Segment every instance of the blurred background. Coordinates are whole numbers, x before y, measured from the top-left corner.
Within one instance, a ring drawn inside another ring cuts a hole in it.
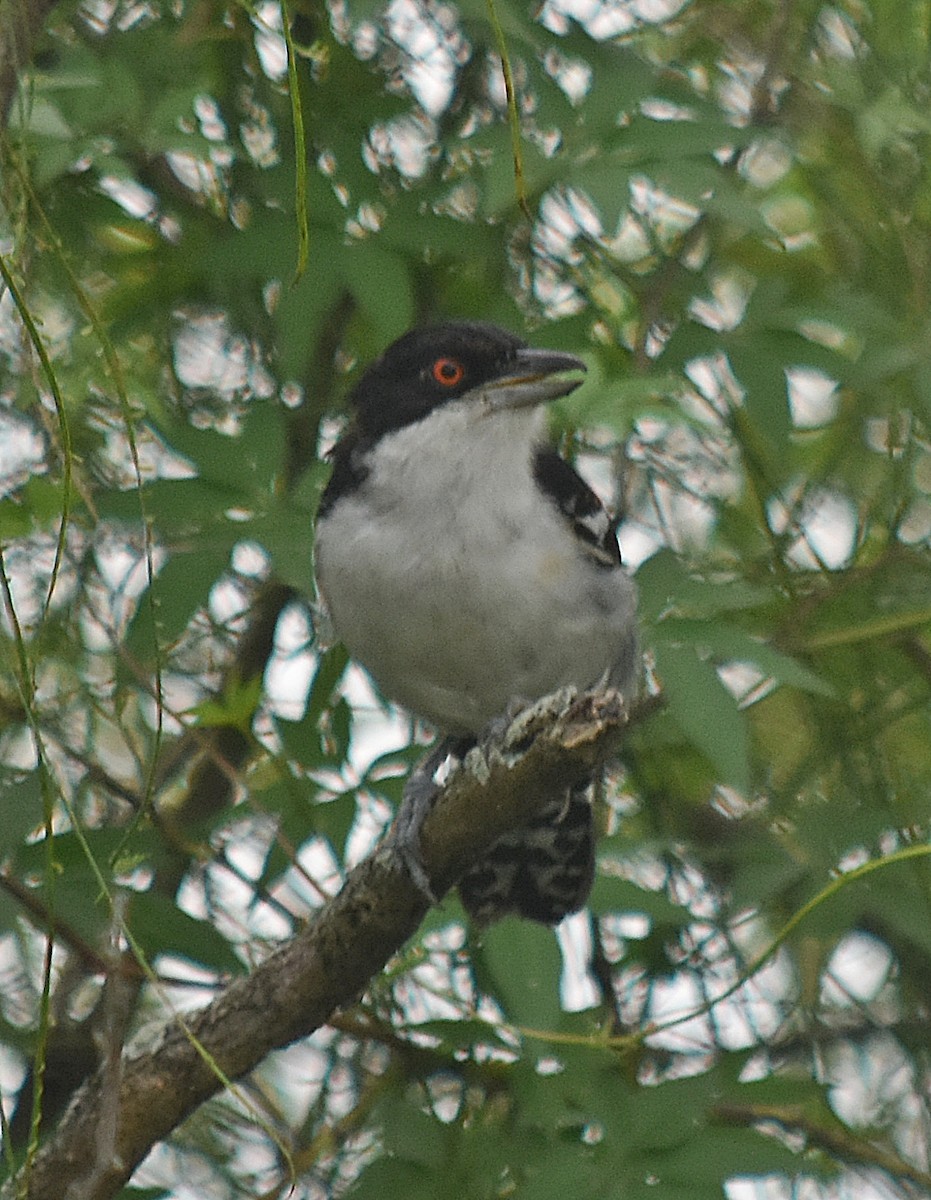
[[[505,0],[222,3],[218,0],[48,0],[15,6],[0,23],[0,270],[0,1076],[7,1166],[52,1125],[78,1081],[130,1037],[143,1045],[170,1013],[199,1007],[313,914],[385,828],[430,733],[385,703],[319,622],[313,594],[313,517],[348,392],[362,367],[409,326],[446,316],[488,319],[587,360],[586,386],[552,407],[553,436],[617,515],[623,554],[640,588],[648,705],[635,718],[599,807],[599,871],[590,907],[555,932],[515,921],[476,931],[450,896],[354,1007],[197,1112],[141,1166],[124,1197],[608,1197],[865,1200],[929,1195],[931,878],[925,859],[931,815],[931,318],[931,7],[926,0]]]

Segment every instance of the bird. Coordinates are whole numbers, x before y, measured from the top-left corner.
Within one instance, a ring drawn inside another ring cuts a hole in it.
[[[548,442],[545,405],[579,387],[586,364],[566,351],[536,348],[508,330],[487,322],[457,320],[416,327],[392,343],[363,373],[348,397],[349,423],[331,451],[332,473],[321,497],[316,524],[315,565],[318,592],[336,634],[386,697],[433,725],[459,756],[502,714],[566,687],[612,686],[629,698],[635,687],[639,660],[635,584],[623,565],[613,521],[593,490]],[[464,908],[482,925],[511,913],[552,926],[586,904],[594,876],[594,827],[589,786],[581,785],[543,805],[530,824],[499,839],[458,881]]]

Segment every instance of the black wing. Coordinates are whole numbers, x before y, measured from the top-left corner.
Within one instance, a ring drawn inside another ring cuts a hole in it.
[[[554,450],[545,448],[537,451],[534,460],[534,475],[539,486],[570,523],[581,544],[596,563],[607,568],[614,568],[621,565],[621,556],[612,520],[597,496],[572,467]]]

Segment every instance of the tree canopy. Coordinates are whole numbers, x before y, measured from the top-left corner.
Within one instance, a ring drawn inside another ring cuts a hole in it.
[[[683,1197],[907,1197],[931,1194],[931,872],[931,335],[931,8],[926,0],[458,0],[266,0],[253,6],[201,0],[16,0],[0,8],[0,643],[0,1097],[3,1114],[3,1198],[192,1197]],[[646,682],[626,715],[603,696],[555,701],[531,719],[535,739],[519,762],[453,778],[424,850],[447,886],[499,821],[533,803],[534,782],[611,758],[598,806],[599,868],[589,910],[554,931],[514,920],[474,929],[451,893],[431,907],[398,871],[385,832],[428,733],[388,704],[328,636],[313,598],[313,519],[347,394],[361,367],[408,327],[440,317],[488,319],[587,361],[586,385],[552,407],[552,436],[618,514],[621,547],[638,584]]]

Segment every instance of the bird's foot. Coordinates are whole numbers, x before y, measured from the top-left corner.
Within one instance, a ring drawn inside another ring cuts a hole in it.
[[[519,757],[532,743],[542,728],[552,724],[555,720],[565,715],[578,696],[577,690],[572,687],[564,687],[533,702],[520,698],[512,699],[503,713],[488,723],[479,738],[479,746],[485,749],[491,747],[498,756],[505,759]]]
[[[471,742],[455,737],[445,737],[417,764],[404,787],[401,805],[389,836],[395,847],[406,870],[417,887],[433,905],[439,902],[423,864],[420,843],[420,832],[439,795],[448,776],[450,760],[460,761]]]

